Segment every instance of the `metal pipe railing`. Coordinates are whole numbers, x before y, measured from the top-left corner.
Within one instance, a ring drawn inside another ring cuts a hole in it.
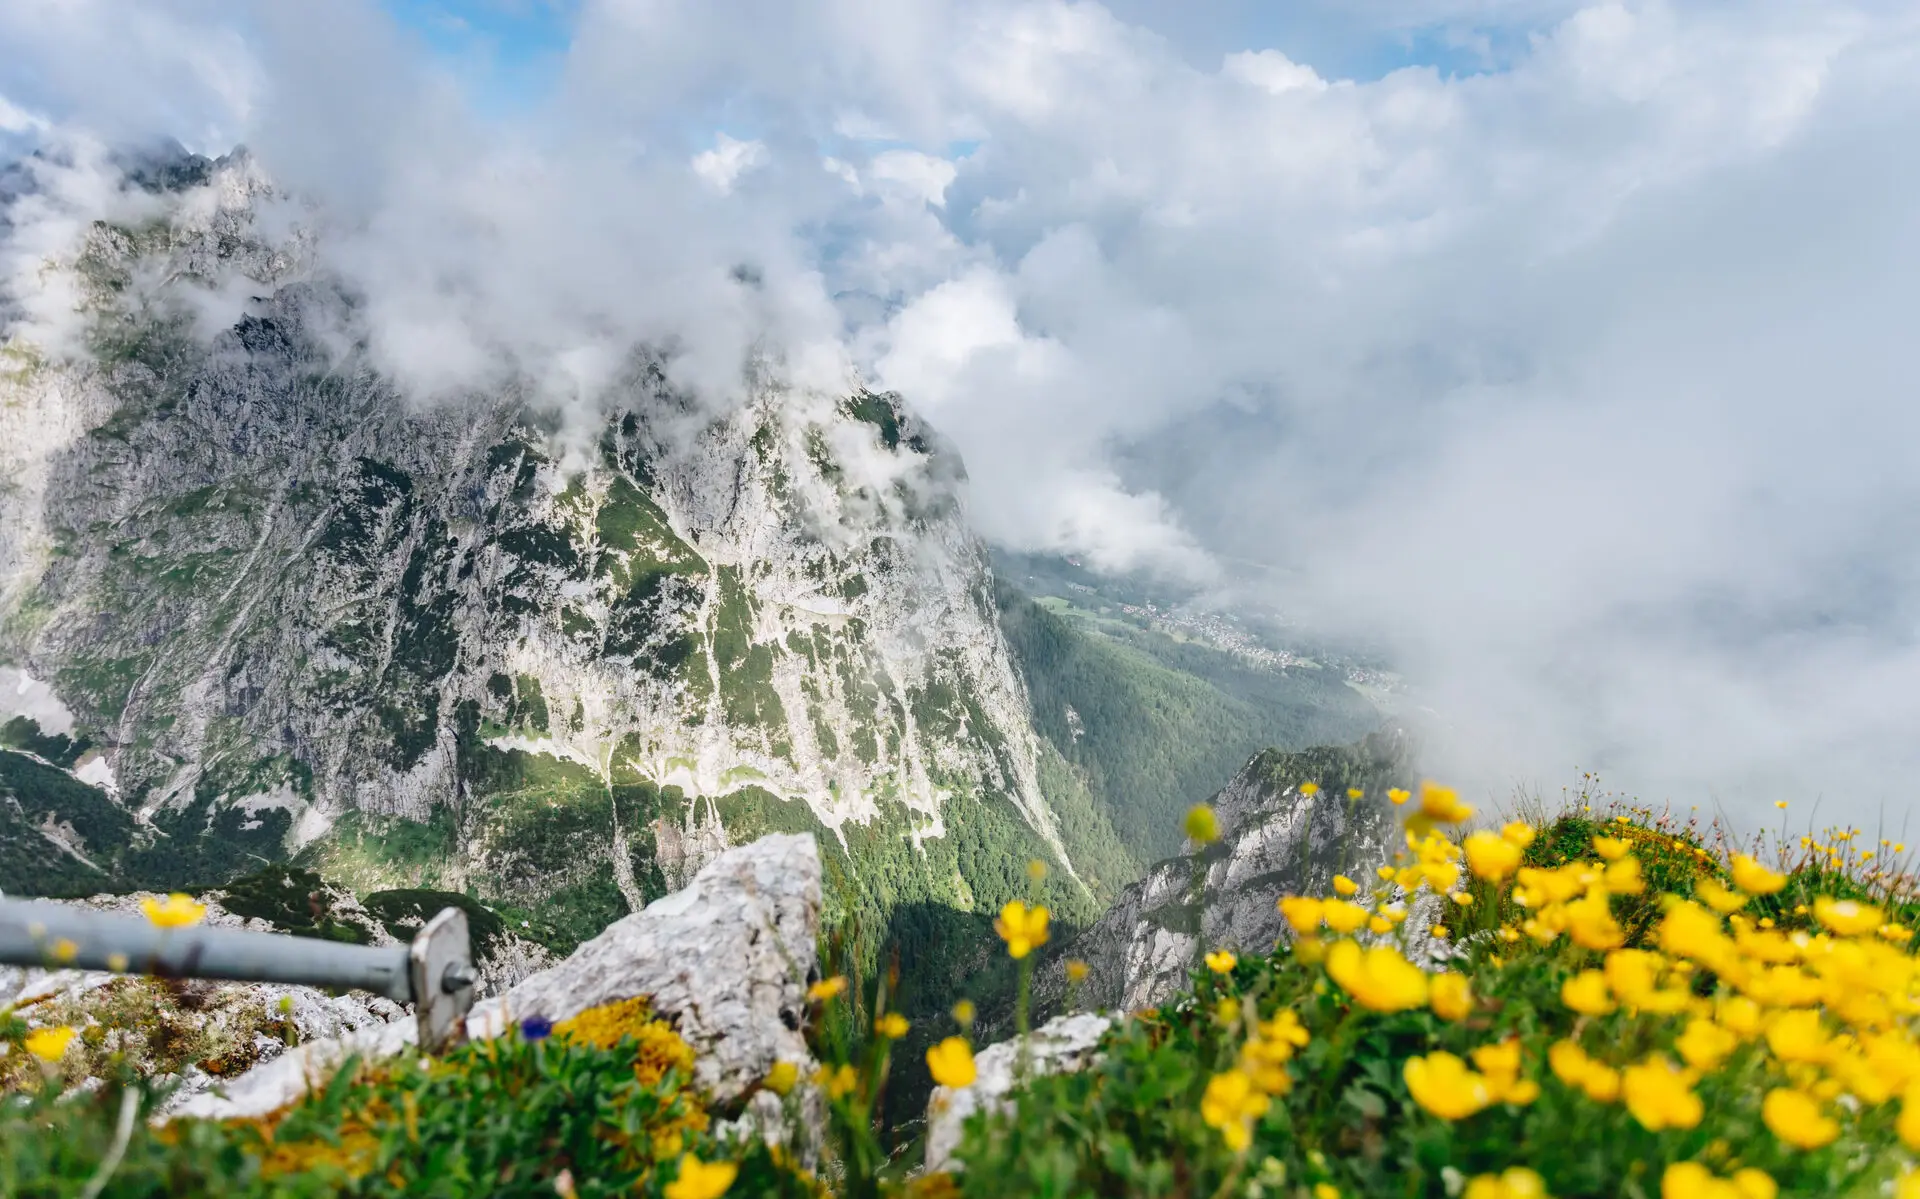
[[[471,960],[466,915],[451,907],[436,915],[408,946],[376,947],[208,926],[161,927],[146,919],[47,902],[0,900],[0,963],[51,968],[67,967],[167,977],[290,984],[366,990],[415,1005],[423,1045],[434,1050],[458,1038],[476,979]]]

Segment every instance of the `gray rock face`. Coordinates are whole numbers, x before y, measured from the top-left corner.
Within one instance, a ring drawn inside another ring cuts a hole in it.
[[[977,1111],[1004,1107],[1005,1097],[1015,1085],[1022,1048],[1018,1040],[993,1045],[976,1056],[977,1078],[972,1085],[962,1088],[935,1087],[927,1108],[926,1169],[931,1172],[956,1169],[955,1156],[966,1120]],[[1054,1019],[1032,1033],[1025,1044],[1025,1069],[1029,1077],[1085,1069],[1096,1060],[1095,1047],[1113,1023],[1109,1018],[1086,1012]]]
[[[671,361],[638,350],[603,394],[545,404],[525,378],[435,404],[401,393],[363,350],[365,312],[327,276],[312,214],[241,157],[190,163],[95,210],[58,213],[74,235],[1,289],[0,325],[0,662],[47,688],[32,710],[91,737],[90,776],[135,818],[128,837],[217,863],[305,851],[321,872],[357,890],[479,887],[487,900],[533,910],[565,891],[595,916],[642,907],[730,843],[718,802],[801,805],[829,832],[886,818],[918,843],[943,837],[976,799],[1007,801],[1070,872],[1072,865],[1040,786],[1025,694],[998,630],[985,554],[966,523],[960,464],[895,396],[823,393],[790,385],[766,363],[747,364],[738,394],[692,397],[670,383]],[[53,800],[0,835],[106,876],[121,845],[80,842],[64,830],[88,824]],[[56,202],[34,194],[17,202],[20,221]],[[434,852],[415,852],[419,824],[435,826]],[[9,320],[6,299],[46,318]]]
[[[717,1101],[733,1100],[766,1075],[776,1061],[810,1062],[800,1028],[821,911],[821,864],[812,836],[774,835],[724,853],[705,866],[688,886],[619,921],[557,965],[532,976],[499,997],[478,1003],[468,1018],[469,1037],[499,1037],[530,1016],[559,1022],[600,1004],[646,995],[697,1052],[696,1082]],[[262,1114],[294,1101],[351,1055],[375,1057],[400,1053],[416,1038],[415,1022],[404,1020],[297,1048],[218,1089],[187,1098],[169,1113],[175,1117],[226,1118]]]
[[[1134,1010],[1159,1004],[1179,989],[1201,952],[1224,947],[1247,953],[1267,953],[1288,933],[1275,901],[1287,894],[1331,894],[1332,875],[1369,873],[1395,850],[1399,826],[1385,791],[1406,784],[1411,750],[1405,733],[1377,733],[1354,747],[1260,753],[1212,800],[1221,839],[1199,852],[1163,861],[1123,891],[1105,915],[1047,962],[1035,985],[1042,1002],[1058,1002],[1065,990],[1063,960],[1077,957],[1090,965],[1077,1002],[1098,1008]],[[1310,798],[1299,792],[1305,782],[1319,786]]]
[[[697,1082],[717,1099],[728,1100],[762,1078],[777,1060],[804,1061],[809,1055],[799,1031],[804,1018],[806,979],[814,964],[822,897],[822,868],[813,837],[781,834],[723,853],[702,869],[689,886],[614,924],[559,965],[531,976],[499,998],[481,1002],[467,1019],[470,1037],[499,1036],[516,1021],[538,1016],[557,1023],[595,1006],[641,995],[650,996],[655,1010],[672,1017],[680,1034],[697,1053]]]

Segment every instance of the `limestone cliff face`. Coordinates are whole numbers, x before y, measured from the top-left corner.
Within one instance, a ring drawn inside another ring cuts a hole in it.
[[[1275,900],[1289,894],[1330,895],[1335,873],[1368,874],[1395,851],[1400,826],[1385,794],[1390,787],[1407,785],[1411,761],[1407,737],[1401,732],[1381,732],[1354,746],[1286,753],[1270,750],[1254,757],[1212,801],[1221,838],[1204,850],[1159,862],[1142,879],[1123,890],[1106,913],[1058,955],[1085,960],[1091,968],[1077,999],[1081,1006],[1128,1011],[1154,1005],[1178,991],[1203,951],[1224,947],[1245,953],[1268,953],[1288,934]],[[1062,965],[1057,959],[1044,968],[1037,989],[1050,1002],[1065,993]],[[1299,791],[1303,783],[1316,783],[1319,791],[1309,798]]]
[[[262,215],[287,209],[247,158],[185,160],[143,182],[135,218],[92,221],[42,263],[33,286],[72,296],[78,345],[43,344],[21,312],[45,310],[46,295],[10,297],[0,399],[0,661],[92,746],[74,766],[131,813],[139,846],[162,845],[181,877],[215,883],[234,858],[303,855],[353,886],[464,886],[527,907],[563,891],[608,920],[662,892],[728,843],[735,813],[756,826],[817,828],[844,846],[849,827],[879,827],[920,853],[985,807],[1012,813],[1039,852],[1072,869],[1036,775],[1036,742],[996,619],[988,566],[964,519],[959,464],[893,395],[803,392],[757,366],[726,405],[699,404],[670,386],[661,359],[638,351],[608,394],[558,410],[516,385],[429,406],[404,395],[367,364],[354,299],[335,289],[301,227]],[[114,847],[89,846],[81,829],[57,852],[111,869]],[[954,902],[971,902],[964,869],[929,867]]]

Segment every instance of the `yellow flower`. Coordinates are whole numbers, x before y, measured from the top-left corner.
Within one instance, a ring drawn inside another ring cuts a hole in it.
[[[1474,809],[1460,802],[1456,791],[1428,780],[1421,783],[1420,794],[1420,816],[1426,820],[1437,823],[1459,823],[1471,818]]]
[[[1303,1047],[1310,1042],[1310,1034],[1293,1010],[1283,1009],[1270,1019],[1258,1025],[1258,1033],[1261,1038],[1294,1048]]]
[[[1364,908],[1347,900],[1334,899],[1323,901],[1322,917],[1329,928],[1338,933],[1350,933],[1365,925],[1373,916]]]
[[[1743,1168],[1736,1171],[1730,1178],[1740,1199],[1776,1199],[1778,1192],[1778,1185],[1770,1174],[1756,1168]]]
[[[1462,1199],[1550,1199],[1544,1181],[1539,1174],[1525,1167],[1512,1167],[1497,1175],[1479,1175],[1468,1181]]]
[[[1272,1103],[1269,1097],[1254,1087],[1253,1080],[1245,1073],[1237,1069],[1211,1077],[1202,1099],[1201,1110],[1204,1122],[1220,1132],[1229,1149],[1237,1153],[1242,1152],[1250,1145],[1252,1120],[1266,1113]]]
[[[973,1024],[976,1014],[976,1009],[974,1004],[971,1000],[963,998],[955,1003],[951,1010],[951,1014],[956,1023],[966,1026]],[[1073,963],[1069,962],[1069,974],[1071,978],[1071,967]]]
[[[1753,895],[1764,895],[1776,893],[1786,887],[1787,875],[1769,870],[1750,855],[1740,854],[1732,859],[1731,872],[1735,885],[1741,890]]]
[[[1630,848],[1630,843],[1624,839],[1620,839],[1603,836],[1594,836],[1592,843],[1595,852],[1602,858],[1609,861],[1615,861],[1625,856]]]
[[[1410,792],[1402,788],[1390,788],[1388,792],[1388,796],[1391,802],[1396,805],[1401,805],[1406,803],[1410,797]]]
[[[1285,1029],[1276,1030],[1272,1026],[1276,1021],[1254,1027],[1253,1034],[1242,1046],[1239,1066],[1259,1091],[1270,1096],[1284,1095],[1292,1088],[1292,1080],[1284,1068],[1294,1055],[1296,1044],[1287,1038],[1291,1034]],[[1276,1031],[1282,1032],[1281,1036],[1268,1035]],[[1304,1037],[1304,1028],[1299,1033]]]
[[[1241,1002],[1229,996],[1223,996],[1216,1002],[1214,1019],[1223,1026],[1232,1027],[1239,1023],[1241,1015]]]
[[[1363,789],[1355,787],[1351,787],[1347,789],[1347,797],[1351,800],[1358,800],[1364,797],[1364,793]]]
[[[1184,830],[1188,838],[1198,845],[1205,845],[1217,840],[1219,835],[1217,819],[1212,809],[1204,803],[1190,809],[1184,820]]]
[[[849,1064],[842,1064],[837,1067],[823,1067],[815,1074],[815,1080],[826,1092],[831,1099],[838,1100],[850,1095],[857,1087],[859,1081],[857,1071]]]
[[[1582,1091],[1593,1102],[1609,1103],[1618,1098],[1621,1084],[1619,1073],[1605,1064],[1591,1059],[1574,1041],[1562,1040],[1550,1046],[1548,1056],[1549,1065],[1555,1075],[1566,1085]]]
[[[1517,869],[1523,857],[1523,846],[1487,830],[1481,830],[1468,835],[1463,844],[1469,869],[1475,877],[1496,883],[1502,881]]]
[[[798,1067],[794,1062],[782,1060],[775,1063],[766,1077],[765,1084],[769,1090],[782,1097],[787,1096],[798,1082]]]
[[[702,1163],[693,1153],[682,1155],[675,1180],[667,1185],[664,1191],[666,1199],[717,1199],[730,1188],[738,1172],[738,1164],[731,1162]]]
[[[1090,970],[1088,963],[1079,959],[1069,959],[1065,964],[1065,975],[1070,983],[1077,984],[1085,980]]]
[[[1286,896],[1279,899],[1276,905],[1296,934],[1305,935],[1313,933],[1322,922],[1324,913],[1324,901],[1317,898],[1297,896]]]
[[[1767,1027],[1766,1040],[1773,1055],[1784,1063],[1824,1064],[1832,1059],[1836,1047],[1822,1026],[1819,1011],[1812,1009],[1800,1009],[1779,1014]]]
[[[62,938],[54,943],[51,949],[52,956],[56,962],[64,964],[73,961],[78,953],[79,947],[77,943],[69,939]]]
[[[1305,936],[1295,941],[1291,948],[1294,958],[1305,965],[1316,965],[1322,962],[1326,955],[1326,943],[1317,937]]]
[[[1045,907],[1036,905],[1030,908],[1024,903],[1016,900],[1005,905],[994,926],[997,933],[1007,944],[1010,957],[1016,960],[1023,959],[1035,948],[1047,941],[1048,912]]]
[[[1343,897],[1350,897],[1358,892],[1358,885],[1355,881],[1344,875],[1334,875],[1332,882],[1333,888],[1337,894]]]
[[[54,1026],[35,1030],[27,1034],[23,1043],[26,1050],[35,1057],[45,1062],[57,1062],[64,1056],[76,1034],[75,1030],[68,1026]]]
[[[1661,1199],[1776,1199],[1778,1187],[1770,1175],[1758,1169],[1743,1168],[1726,1180],[1715,1176],[1709,1168],[1697,1162],[1676,1162],[1667,1167],[1661,1180]]]
[[[1604,976],[1597,970],[1586,970],[1565,981],[1561,989],[1561,1001],[1571,1010],[1584,1015],[1598,1016],[1610,1013],[1614,1007]]]
[[[1896,1131],[1909,1150],[1920,1152],[1920,1084],[1909,1087],[1903,1096],[1901,1111],[1896,1123]]]
[[[1493,1101],[1486,1077],[1468,1069],[1464,1061],[1453,1054],[1437,1051],[1422,1057],[1409,1057],[1403,1068],[1403,1076],[1415,1101],[1428,1112],[1448,1120],[1460,1120],[1481,1111]]]
[[[1363,950],[1355,942],[1344,940],[1333,945],[1327,954],[1326,969],[1335,982],[1365,1008],[1380,1012],[1402,1011],[1424,1006],[1428,995],[1428,976],[1404,958],[1392,946],[1377,946]]]
[[[1668,1128],[1689,1129],[1697,1126],[1703,1114],[1703,1103],[1691,1090],[1694,1079],[1692,1072],[1682,1070],[1663,1057],[1657,1055],[1622,1071],[1621,1090],[1628,1110],[1641,1125],[1652,1132]]]
[[[1035,882],[1040,882],[1044,880],[1048,872],[1048,868],[1044,860],[1034,859],[1027,864],[1027,872],[1030,879]]]
[[[834,976],[815,983],[808,989],[807,998],[809,1002],[824,1002],[840,995],[847,989],[847,979],[843,976]]]
[[[1824,896],[1815,899],[1813,907],[1816,919],[1829,930],[1841,936],[1856,936],[1874,932],[1884,921],[1884,916],[1879,908],[1849,900],[1837,900]]]
[[[1675,1047],[1689,1066],[1704,1072],[1716,1069],[1740,1043],[1734,1033],[1722,1028],[1710,1020],[1696,1017],[1690,1021],[1685,1030],[1675,1043]]]
[[[952,1088],[967,1087],[975,1081],[977,1074],[974,1058],[969,1046],[964,1038],[952,1035],[926,1050],[926,1060],[933,1079],[939,1085]]]
[[[1313,1189],[1313,1199],[1341,1199],[1341,1193],[1338,1188],[1328,1182],[1316,1183]]]
[[[1728,915],[1743,908],[1749,900],[1749,896],[1722,886],[1718,881],[1711,878],[1704,878],[1699,881],[1695,888],[1696,894],[1716,912],[1722,915]]]
[[[1445,972],[1430,979],[1429,1005],[1435,1014],[1448,1021],[1457,1021],[1466,1018],[1474,1008],[1470,985],[1466,976],[1455,972]]]
[[[149,898],[141,901],[141,910],[154,925],[164,928],[186,927],[198,924],[204,919],[206,907],[184,893],[172,893],[163,902]]]
[[[1299,792],[1303,797],[1311,798],[1318,794],[1320,789],[1317,783],[1309,781],[1299,785]]]
[[[1597,893],[1566,906],[1567,930],[1574,942],[1586,949],[1603,951],[1617,948],[1625,942],[1625,930],[1613,919],[1605,894]]]
[[[1237,963],[1237,957],[1232,951],[1221,949],[1205,954],[1205,963],[1211,972],[1218,974],[1228,974],[1234,969]]]
[[[1840,1128],[1836,1121],[1824,1114],[1818,1101],[1802,1091],[1786,1088],[1776,1088],[1768,1092],[1763,1101],[1762,1111],[1763,1121],[1778,1140],[1804,1150],[1817,1149],[1830,1143],[1839,1136]]]
[[[1532,843],[1536,836],[1536,830],[1524,821],[1512,821],[1503,825],[1500,834],[1502,838],[1524,849]]]
[[[897,1012],[887,1012],[875,1022],[875,1031],[878,1036],[896,1040],[906,1035],[909,1028],[909,1022]]]

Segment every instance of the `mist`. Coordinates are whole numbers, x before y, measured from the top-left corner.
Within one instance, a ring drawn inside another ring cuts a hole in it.
[[[321,266],[360,294],[379,366],[425,399],[517,374],[559,403],[590,401],[636,343],[673,345],[677,383],[720,404],[739,394],[747,357],[768,354],[803,388],[896,387],[965,456],[980,533],[1011,549],[1075,553],[1108,570],[1142,570],[1280,608],[1311,634],[1381,644],[1441,728],[1433,768],[1492,797],[1523,784],[1553,792],[1587,768],[1628,792],[1753,820],[1782,798],[1836,820],[1899,827],[1920,762],[1920,337],[1920,11],[1909,3],[1305,4],[1292,28],[1250,26],[1243,6],[915,0],[887,4],[585,0],[542,94],[505,112],[375,4],[0,3],[0,140],[15,153],[171,137],[210,155],[244,144],[317,230]],[[71,154],[59,205],[10,233],[4,258],[17,281],[56,230],[117,202],[99,154]],[[1363,69],[1361,46],[1404,46],[1411,32],[1451,48],[1448,60]]]

